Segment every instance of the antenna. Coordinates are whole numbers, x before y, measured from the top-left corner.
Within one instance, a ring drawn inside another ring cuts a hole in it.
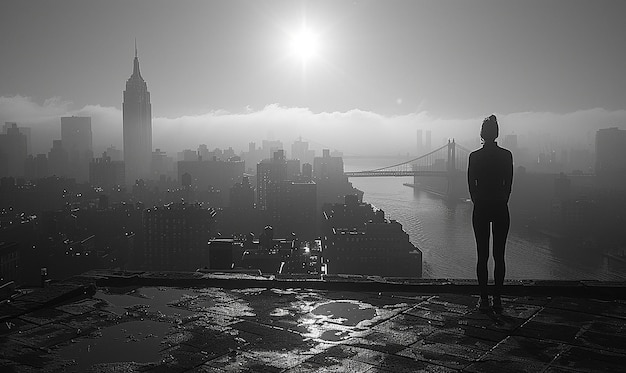
[[[137,58],[137,48],[136,37],[135,40],[135,58]]]

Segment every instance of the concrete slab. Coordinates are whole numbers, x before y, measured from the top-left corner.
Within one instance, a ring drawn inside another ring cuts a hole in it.
[[[475,308],[477,297],[467,290],[476,286],[472,281],[408,281],[406,287],[400,282],[392,283],[393,290],[371,291],[372,286],[385,287],[385,282],[364,280],[352,283],[346,278],[330,283],[295,280],[288,283],[270,279],[238,278],[230,284],[226,275],[217,278],[222,286],[215,286],[216,277],[193,273],[139,272],[133,273],[100,271],[82,275],[76,285],[54,287],[50,296],[44,290],[14,305],[1,307],[0,342],[0,370],[5,371],[83,371],[88,367],[95,372],[387,372],[483,372],[522,371],[552,372],[623,371],[626,322],[623,312],[626,302],[619,299],[593,299],[580,290],[592,288],[620,290],[615,285],[603,287],[599,284],[523,282],[509,285],[523,287],[524,295],[510,294],[504,297],[504,311],[500,314],[479,311]],[[102,290],[107,296],[85,294],[89,279],[112,286]],[[86,359],[84,349],[90,346],[97,351],[118,350],[104,359]],[[568,289],[546,296],[547,290]],[[534,294],[532,286],[546,286]],[[413,291],[427,285],[424,293]]]
[[[553,362],[552,366],[572,369],[577,371],[590,372],[624,372],[624,365],[626,361],[626,355],[580,347],[572,347],[565,351]]]

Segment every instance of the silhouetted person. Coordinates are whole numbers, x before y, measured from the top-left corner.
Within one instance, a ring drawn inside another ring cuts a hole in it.
[[[505,275],[505,248],[510,222],[508,202],[511,191],[513,172],[513,161],[511,152],[498,146],[495,140],[498,136],[499,130],[496,115],[492,115],[483,121],[481,129],[481,137],[484,141],[483,147],[471,153],[469,157],[468,176],[469,192],[474,205],[472,221],[477,247],[477,265],[476,269],[480,292],[479,309],[485,311],[489,309],[489,303],[487,286],[488,280],[488,262],[490,249],[489,245],[491,231],[493,238],[494,276],[495,286],[493,300],[493,309],[498,312],[502,310],[501,293]]]

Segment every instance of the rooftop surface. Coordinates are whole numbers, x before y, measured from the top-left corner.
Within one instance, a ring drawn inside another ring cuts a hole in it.
[[[303,372],[580,372],[623,372],[626,361],[626,283],[528,281],[507,283],[503,313],[482,313],[476,309],[476,285],[474,281],[380,279],[376,278],[340,277],[318,280],[225,274],[93,271],[11,299],[0,304],[0,372],[36,372]]]

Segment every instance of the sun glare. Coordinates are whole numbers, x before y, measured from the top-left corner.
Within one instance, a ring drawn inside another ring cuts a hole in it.
[[[296,33],[292,35],[290,48],[292,54],[300,59],[303,63],[307,61],[316,56],[319,50],[319,37],[312,31],[306,28],[303,28]]]

